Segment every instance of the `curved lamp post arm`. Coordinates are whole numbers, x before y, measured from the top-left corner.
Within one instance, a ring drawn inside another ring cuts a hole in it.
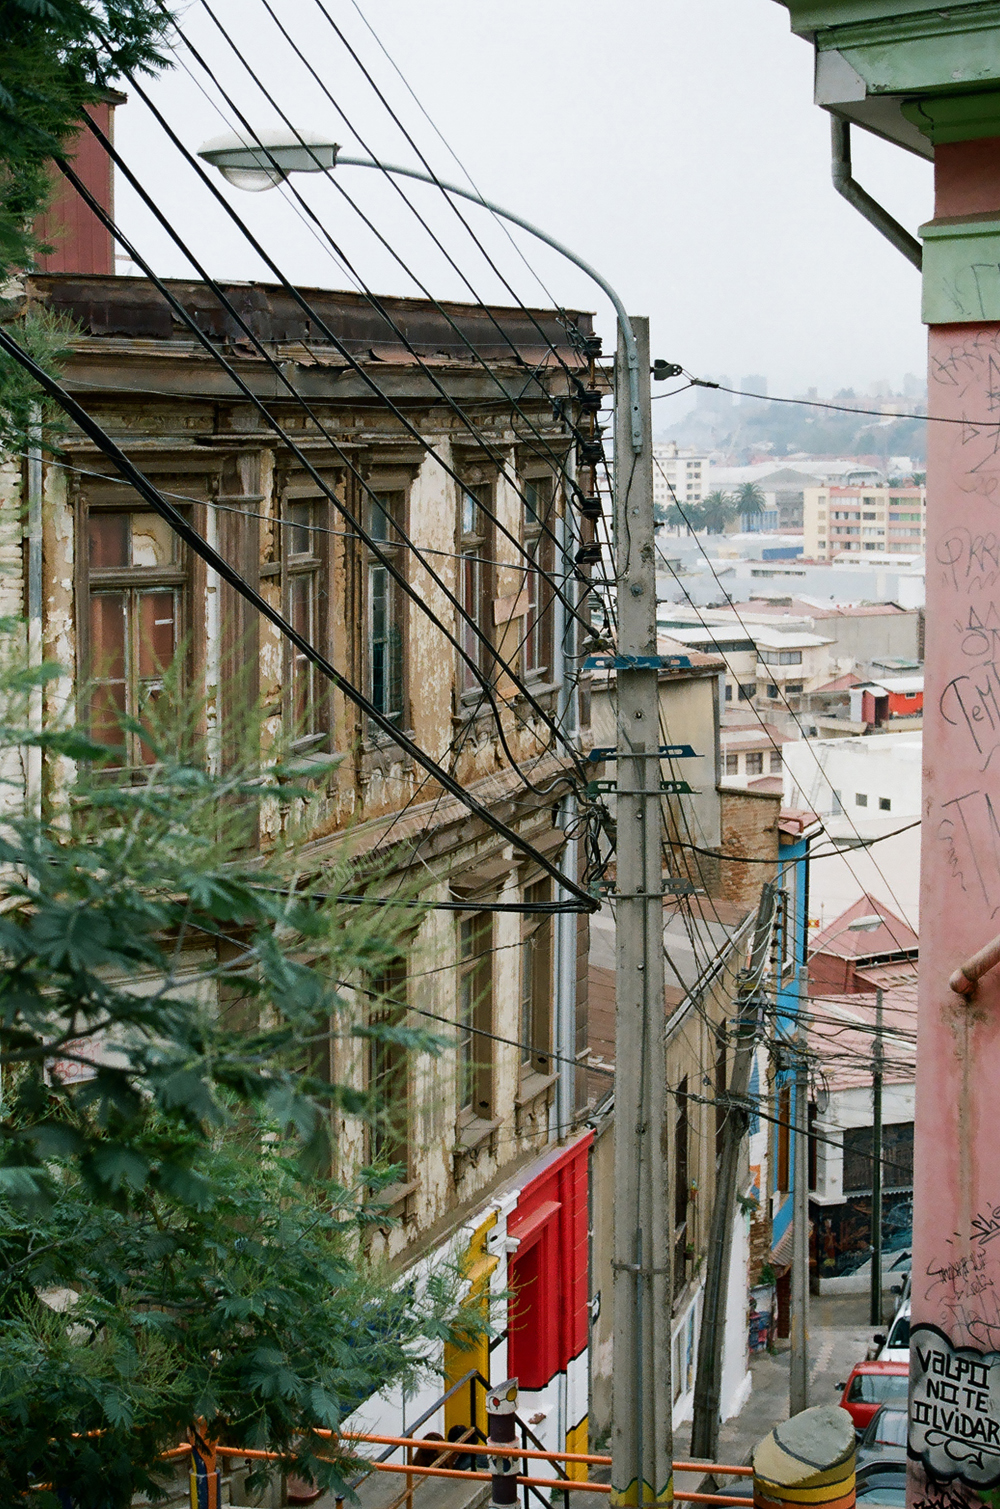
[[[620,298],[612,286],[589,264],[570,249],[524,218],[484,198],[477,193],[413,168],[385,163],[366,158],[338,154],[335,165],[364,167],[429,183],[448,193],[460,196],[514,223],[551,247],[576,265],[600,287],[613,304],[624,338],[628,371],[632,445],[637,454],[642,448],[642,427],[639,397],[639,366],[638,353],[630,319]]]

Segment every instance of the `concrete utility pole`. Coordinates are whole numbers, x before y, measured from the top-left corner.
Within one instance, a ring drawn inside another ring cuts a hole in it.
[[[660,853],[659,718],[648,320],[633,319],[640,378],[641,449],[634,449],[632,415],[623,398],[629,390],[628,350],[620,330],[616,368],[614,536],[618,585],[618,629],[616,1007],[613,1430],[612,1437],[612,1505],[658,1505],[672,1500],[671,1307],[671,1231],[667,1137],[663,933],[663,880]]]
[[[882,1099],[883,1073],[883,992],[879,988],[876,993],[876,1014],[872,1090],[873,1125],[872,1144],[871,1273],[870,1298],[870,1323],[875,1326],[882,1325],[882,1292],[881,1273],[882,1251]]]
[[[749,965],[740,979],[737,1001],[734,1056],[727,1094],[727,1111],[723,1129],[723,1142],[717,1167],[695,1388],[691,1448],[694,1459],[714,1460],[718,1446],[723,1348],[734,1213],[736,1204],[740,1154],[748,1120],[744,1107],[749,1086],[758,1027],[760,978],[767,962],[775,913],[776,891],[772,882],[763,883]]]
[[[809,1217],[808,1160],[808,1067],[806,1053],[808,1037],[808,1017],[800,1008],[795,1079],[795,1125],[793,1191],[793,1248],[790,1315],[789,1412],[792,1417],[808,1408]]]

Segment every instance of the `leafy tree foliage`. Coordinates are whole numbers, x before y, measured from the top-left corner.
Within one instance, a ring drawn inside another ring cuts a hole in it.
[[[164,38],[171,17],[155,0],[0,0],[0,281],[30,267],[39,245],[32,226],[36,216],[46,207],[51,189],[51,158],[55,153],[70,152],[86,106],[100,100],[119,77],[132,71],[150,73],[165,65]]]
[[[55,1202],[41,1221],[0,1202],[0,1499],[13,1505],[33,1481],[69,1490],[75,1509],[119,1509],[138,1491],[155,1492],[172,1471],[157,1459],[197,1421],[203,1434],[222,1443],[281,1451],[287,1469],[333,1487],[351,1470],[338,1447],[316,1431],[335,1431],[349,1412],[376,1390],[415,1372],[434,1337],[454,1334],[454,1298],[448,1273],[432,1276],[422,1288],[393,1286],[390,1277],[364,1261],[356,1240],[361,1223],[386,1218],[330,1184],[303,1181],[271,1128],[258,1120],[191,1152],[207,1184],[200,1203],[184,1206],[150,1186],[114,1206],[96,1201],[80,1174],[66,1169]],[[154,1123],[146,1131],[152,1160],[167,1129]],[[31,1503],[50,1509],[56,1498],[33,1491]]]
[[[317,1429],[333,1429],[355,1404],[419,1361],[422,1341],[443,1332],[450,1303],[443,1280],[418,1294],[396,1288],[364,1259],[363,1226],[386,1217],[368,1199],[396,1171],[365,1169],[348,1188],[331,1182],[331,1114],[374,1115],[369,1096],[318,1071],[333,1037],[383,1037],[408,1049],[435,1050],[438,1040],[404,1026],[354,1021],[341,982],[376,979],[397,957],[414,911],[339,904],[336,893],[359,888],[344,869],[303,880],[302,838],[310,831],[316,764],[304,775],[276,749],[261,763],[258,726],[251,727],[247,755],[220,773],[202,731],[202,709],[169,713],[180,702],[171,683],[142,723],[124,725],[142,738],[150,762],[138,772],[123,772],[114,753],[72,725],[27,733],[23,709],[39,674],[9,668],[0,675],[0,772],[8,776],[0,849],[0,1502],[17,1502],[31,1481],[69,1489],[79,1509],[123,1505],[156,1477],[156,1457],[197,1417],[221,1440],[279,1450],[319,1481],[333,1481],[337,1464],[319,1460]],[[65,777],[40,815],[20,804],[15,779],[24,751],[34,744]],[[70,1312],[51,1309],[53,1293],[70,1301]]]

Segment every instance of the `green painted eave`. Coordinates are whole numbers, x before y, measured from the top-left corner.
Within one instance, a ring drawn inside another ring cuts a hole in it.
[[[1000,135],[1000,0],[949,5],[937,0],[778,0],[788,9],[794,30],[813,39],[816,59],[815,97],[818,104],[910,150],[930,156],[934,144]]]
[[[777,0],[789,11],[792,30],[799,34],[811,36],[817,31],[826,28],[941,12],[943,8],[941,0]],[[961,12],[974,12],[982,8],[979,4],[967,4],[947,7],[950,14],[955,15]]]

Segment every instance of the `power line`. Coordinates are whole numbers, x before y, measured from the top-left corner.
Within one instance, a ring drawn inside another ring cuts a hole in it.
[[[425,600],[402,575],[374,537],[367,532],[272,413],[212,343],[194,319],[125,236],[68,164],[59,159],[59,166],[98,217],[144,270],[206,351],[224,369],[269,426],[291,450],[320,489],[357,532],[360,537],[401,588],[450,641],[480,683],[493,708],[500,741],[520,779],[525,780],[509,748],[493,692],[481,667],[433,612]],[[167,230],[217,297],[331,444],[370,499],[381,509],[381,502],[353,462],[300,395],[220,287],[210,278],[90,116],[87,123]],[[500,670],[504,670],[542,720],[557,737],[561,736],[555,724],[510,666],[505,663],[480,625],[473,621],[433,568],[420,556],[423,567],[446,596]],[[411,543],[395,519],[392,525],[403,541]],[[568,746],[572,760],[580,768],[579,758],[573,746]],[[549,579],[555,593],[560,589]]]
[[[544,333],[533,313],[521,300],[513,287],[500,270],[471,225],[466,219],[459,205],[455,203],[445,186],[441,183],[424,154],[405,126],[357,53],[330,14],[322,0],[316,0],[317,6],[356,64],[377,96],[384,108],[415,152],[423,165],[453,212],[462,224],[489,266],[502,283],[504,287],[517,304],[528,317],[540,335],[545,339]],[[277,20],[270,0],[260,0],[264,5],[308,69],[327,97],[350,127],[350,122],[325,84]],[[560,306],[556,306],[564,321],[564,327],[571,336],[574,332],[578,339],[582,341],[580,333],[569,317],[568,313]],[[556,348],[552,348],[553,353],[568,375],[572,375],[569,367]],[[417,212],[414,206],[406,199],[411,209],[439,245],[423,218]],[[358,138],[366,150],[370,150],[359,135]],[[522,259],[537,278],[523,254]],[[477,187],[473,184],[476,194],[483,198]],[[508,238],[516,246],[508,229]],[[495,220],[502,221],[492,210]],[[464,276],[460,274],[465,282],[471,288]],[[556,303],[549,295],[551,303]],[[401,185],[395,186],[401,190]]]
[[[230,203],[201,164],[188,149],[136,78],[129,74],[130,82],[171,141],[252,247],[274,274],[280,284],[307,317],[339,352],[365,385],[397,419],[403,429],[414,438],[463,492],[467,492],[467,485],[453,467],[431,444],[330,327],[301,291],[293,285]],[[108,140],[88,115],[86,124],[102,141],[115,162],[122,167],[148,206],[195,267],[199,265],[161,211],[120,158]],[[522,556],[527,554],[522,544],[494,513],[484,509],[494,524]],[[278,375],[292,397],[305,407],[305,401],[282,372]],[[216,282],[200,269],[199,273],[221,301],[225,297]],[[375,306],[390,326],[396,327],[391,315],[376,302]],[[274,361],[261,348],[251,330],[247,334],[272,366]],[[516,479],[512,479],[512,487],[525,502],[524,493]],[[484,443],[480,434],[470,425],[472,434],[480,445]],[[375,301],[375,295],[366,291],[365,297]],[[560,545],[555,535],[548,531],[555,544]],[[560,593],[568,611],[573,611]]]
[[[710,627],[700,609],[694,602],[668,558],[657,548],[661,559],[681,587],[684,594],[705,629]],[[654,461],[674,500],[674,504],[689,529],[691,524],[679,500],[675,489],[658,460],[654,455]],[[833,791],[832,782],[809,739],[803,735],[803,739],[820,773]],[[774,739],[766,722],[754,703],[750,702],[750,707],[775,750],[780,752],[780,747]],[[877,862],[873,860],[873,864],[889,895],[901,911],[905,910]],[[797,714],[791,707],[783,688],[779,685],[779,695],[787,712],[802,734],[802,727]],[[695,533],[695,540],[717,584],[721,586],[712,562],[700,540]],[[731,610],[739,626],[747,638],[753,640],[752,635],[736,609],[735,605],[731,605]],[[861,836],[849,814],[844,812],[847,822],[859,844],[863,842]],[[844,851],[846,864],[854,879],[858,879],[845,855],[848,851]],[[890,926],[889,933],[898,944]]]
[[[424,372],[441,397],[459,417],[464,425],[482,446],[498,469],[523,499],[524,495],[517,478],[508,472],[504,460],[499,454],[495,454],[459,404],[449,395],[432,370],[423,360],[411,342],[406,332],[392,316],[388,309],[368,285],[332,237],[327,229],[294,184],[289,183],[288,188],[309,218],[317,227],[321,235],[346,263],[359,283],[364,297],[390,326],[401,342]],[[488,373],[490,377],[503,392],[502,386],[476,349],[443,308],[432,296],[395,250],[386,240],[350,197],[340,181],[333,176],[329,169],[324,169],[325,174],[356,212],[382,242],[403,268],[451,326]],[[206,0],[202,0],[203,6],[255,84],[297,138],[304,150],[311,151],[309,145],[301,136],[246,60],[235,43],[213,14]],[[246,116],[241,112],[200,53],[181,31],[185,45],[234,113],[245,131],[249,133],[261,151],[269,156],[268,149],[260,139]],[[339,346],[341,350],[365,381],[378,393],[389,408],[402,423],[407,423],[403,414],[386,394],[349,354],[345,347]],[[503,338],[514,354],[519,365],[524,365],[523,359],[506,332],[502,332]],[[562,463],[545,441],[545,443],[558,471],[564,472]],[[492,312],[479,300],[479,307],[484,310],[497,328],[501,328]],[[212,183],[217,198],[234,214],[225,198],[218,193]],[[182,147],[185,156],[193,163],[193,159],[187,149]],[[437,457],[445,469],[450,470],[447,462]],[[317,323],[331,334],[316,314]],[[237,221],[248,237],[249,233],[241,221]],[[251,239],[251,243],[263,255],[262,249]],[[532,421],[515,405],[530,425]],[[200,163],[195,165],[204,178]],[[295,296],[302,302],[301,296],[296,291]],[[276,271],[274,264],[267,259],[269,264]],[[508,404],[512,400],[505,394]],[[420,434],[411,426],[414,434]],[[157,1],[163,9],[162,0]],[[143,96],[149,105],[148,96]],[[171,131],[171,139],[176,139]],[[462,484],[456,475],[455,480]]]
[[[23,367],[48,396],[57,402],[86,435],[111,459],[140,495],[166,520],[181,539],[308,658],[312,664],[398,746],[426,770],[461,803],[581,900],[588,912],[597,908],[594,899],[552,865],[549,859],[498,818],[396,726],[273,607],[178,513],[94,420],[1,326],[0,347]]]
[[[505,392],[499,378],[445,308],[433,295],[429,289],[348,193],[337,175],[330,168],[322,168],[323,173],[369,229],[467,347],[476,361],[541,442],[557,471],[563,472],[562,458],[557,456],[551,445],[532,420]],[[229,33],[215,14],[207,0],[201,0],[202,6],[251,79],[305,151],[315,154],[289,117],[249,63]],[[501,336],[519,364],[524,365],[524,360],[516,346],[488,306],[478,296],[475,290],[407,197],[401,186],[392,178],[393,186],[434,240],[453,268],[462,278],[473,297]],[[366,149],[371,151],[322,80],[294,42],[265,0],[261,0],[278,29],[322,89],[350,129]],[[246,117],[242,115],[202,56],[181,31],[185,44],[246,129],[250,131],[263,151],[267,149],[257,136]],[[393,322],[395,332],[437,388],[443,400],[449,402],[453,410],[468,426],[468,421],[460,407],[437,381],[431,369],[425,364],[409,341],[404,328]],[[323,239],[342,259],[345,255],[295,185],[289,185],[290,190],[310,221],[317,226]],[[379,313],[388,318],[386,310],[353,266],[348,262],[353,275],[358,279],[364,295]],[[508,476],[502,459],[493,456],[503,475]],[[544,454],[528,442],[536,455]],[[551,342],[546,339],[549,350],[555,350]],[[492,455],[484,440],[484,449]],[[563,363],[569,373],[568,364]]]
[[[1000,421],[982,421],[944,416],[935,416],[923,413],[888,413],[878,410],[840,405],[824,401],[759,394],[731,388],[719,383],[697,378],[688,373],[685,368],[684,374],[688,379],[688,385],[723,391],[732,395],[757,399],[762,401],[812,407],[885,419],[914,420],[965,425],[974,428],[998,428]],[[671,397],[687,389],[679,389],[672,393],[664,393],[653,395],[654,400]]]
[[[809,856],[810,860],[839,857],[848,852],[853,853],[860,849],[867,849],[922,825],[919,818],[903,826],[882,835],[852,843],[845,849],[834,847],[825,851],[810,851]],[[783,862],[780,857],[776,860],[768,858],[757,858],[730,854],[725,851],[702,847],[676,839],[671,841],[672,845],[684,849],[691,849],[701,854],[735,864],[789,864],[797,862],[791,858]]]
[[[482,193],[469,171],[430,115],[365,15],[357,0],[351,0],[353,7],[418,108],[476,193],[483,200]],[[540,286],[550,305],[558,307],[556,300],[514,237],[506,221],[484,204],[496,223]],[[414,149],[433,177],[433,172],[424,156],[414,142]],[[449,200],[457,212],[459,207]],[[324,10],[321,0],[316,1]],[[412,141],[408,134],[407,139]]]

